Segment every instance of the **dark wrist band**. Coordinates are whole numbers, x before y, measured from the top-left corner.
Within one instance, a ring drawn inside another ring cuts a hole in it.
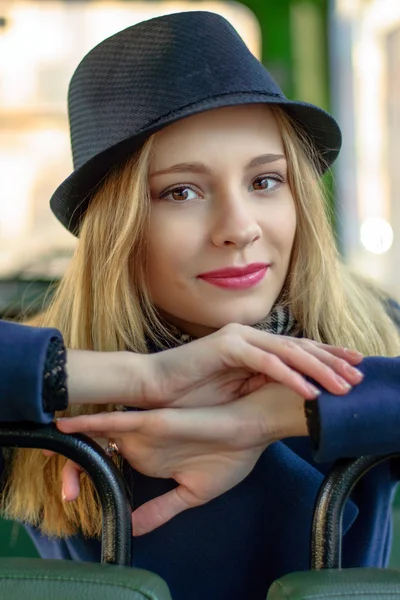
[[[42,394],[43,410],[46,412],[51,412],[65,410],[68,405],[67,376],[65,365],[66,365],[66,350],[62,339],[56,337],[52,337],[49,343],[43,373],[43,385]]]
[[[305,412],[307,424],[309,435],[311,439],[313,447],[316,451],[319,447],[320,441],[320,421],[319,412],[318,401],[314,400],[305,401]]]

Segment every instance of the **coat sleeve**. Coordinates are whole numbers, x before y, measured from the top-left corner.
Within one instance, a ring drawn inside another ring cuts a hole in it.
[[[51,339],[55,337],[62,339],[60,332],[54,329],[36,328],[0,320],[0,422],[32,421],[39,423],[49,423],[53,417],[53,413],[47,413],[43,410],[42,395],[43,372],[48,345]]]
[[[367,357],[358,366],[365,376],[363,381],[344,396],[335,396],[325,392],[315,401],[314,414],[318,422],[318,436],[312,436],[314,444],[314,459],[318,462],[330,462],[342,457],[355,457],[363,455],[384,454],[400,451],[400,358]]]

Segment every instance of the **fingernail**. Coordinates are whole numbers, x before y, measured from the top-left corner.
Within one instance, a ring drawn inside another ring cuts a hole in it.
[[[66,495],[64,491],[64,488],[62,488],[62,500],[64,501],[68,500],[67,499]]]
[[[320,395],[321,394],[321,390],[318,389],[318,388],[311,384],[308,384],[307,386],[309,391],[316,397]]]
[[[359,370],[347,364],[346,363],[343,367],[345,371],[349,375],[358,379],[356,380],[359,382],[364,378],[364,374]]]
[[[335,379],[342,389],[348,391],[352,389],[352,388],[351,384],[350,384],[341,377],[339,375],[335,375]]]

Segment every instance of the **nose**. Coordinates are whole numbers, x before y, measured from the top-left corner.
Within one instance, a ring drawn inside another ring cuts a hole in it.
[[[256,217],[253,213],[251,203],[242,198],[232,198],[227,202],[222,202],[215,217],[211,236],[213,245],[220,247],[233,246],[241,249],[256,242],[261,236],[261,229]]]

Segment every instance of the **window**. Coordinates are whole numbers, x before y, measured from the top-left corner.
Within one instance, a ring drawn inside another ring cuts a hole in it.
[[[8,277],[20,274],[27,276],[56,277],[61,275],[76,243],[76,239],[62,227],[52,214],[48,205],[49,199],[55,189],[72,170],[68,132],[66,97],[70,77],[83,56],[101,40],[135,23],[164,14],[188,10],[208,10],[222,14],[232,23],[254,54],[261,56],[260,30],[254,15],[245,7],[237,3],[211,2],[130,2],[93,1],[89,2],[27,1],[12,0],[0,2],[0,121],[0,277]]]

